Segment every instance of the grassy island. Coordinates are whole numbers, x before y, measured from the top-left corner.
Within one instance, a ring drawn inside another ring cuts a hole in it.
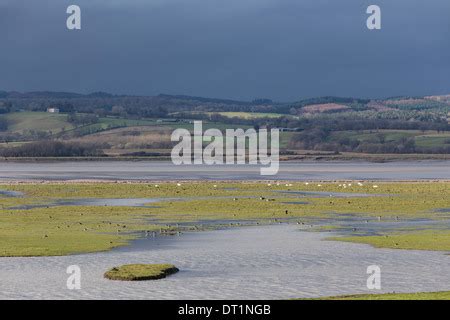
[[[128,265],[124,265],[119,267],[115,267],[105,273],[104,277],[111,280],[133,281],[156,280],[164,278],[169,275],[173,274],[179,271],[174,265],[168,264],[130,264]]]

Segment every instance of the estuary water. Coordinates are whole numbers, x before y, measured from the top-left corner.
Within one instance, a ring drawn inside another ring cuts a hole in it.
[[[304,231],[301,226],[282,224],[188,233],[178,236],[147,238],[134,241],[132,245],[107,252],[60,257],[0,258],[0,299],[288,299],[364,293],[437,291],[450,290],[450,254],[442,252],[377,249],[367,245],[325,240],[334,233]],[[391,180],[417,180],[450,179],[450,161],[397,162],[383,163],[353,162],[284,162],[277,176],[261,176],[258,166],[175,166],[168,162],[109,162],[58,162],[38,163],[0,162],[0,181],[27,180],[35,181],[48,180],[62,181],[77,180],[152,180],[156,181],[173,180]],[[180,272],[163,280],[140,282],[111,281],[103,278],[103,273],[114,266],[132,263],[173,263],[179,268]],[[90,205],[139,206],[152,206],[152,199],[80,199]],[[367,266],[378,265],[382,273],[382,291],[367,290]],[[81,267],[81,290],[69,290],[65,284],[69,276],[66,271],[71,264]],[[357,221],[351,228],[366,228],[368,233],[372,232],[367,221]],[[13,197],[22,195],[5,191],[0,193],[3,197]],[[62,205],[74,205],[70,201]]]
[[[156,238],[147,238],[135,241],[131,246],[119,248],[109,252],[60,257],[0,258],[0,299],[282,299],[364,293],[437,291],[450,290],[450,256],[440,252],[375,249],[367,245],[324,240],[333,233],[306,232],[293,225],[272,225],[183,234],[179,236]],[[112,267],[131,263],[173,263],[179,268],[180,272],[165,279],[153,281],[135,282],[112,281],[103,278],[103,273]],[[66,270],[69,265],[78,265],[81,269],[81,290],[69,290],[66,285],[67,277]],[[378,265],[381,269],[381,290],[367,290],[367,266]]]
[[[244,165],[187,165],[175,166],[171,162],[129,161],[103,161],[57,162],[7,162],[0,162],[0,181],[19,180],[83,180],[87,179],[106,180],[205,180],[268,180],[272,179],[285,180],[409,180],[450,179],[450,161],[423,161],[376,163],[354,161],[342,162],[280,162],[280,169],[278,174],[274,176],[260,176],[260,166]]]

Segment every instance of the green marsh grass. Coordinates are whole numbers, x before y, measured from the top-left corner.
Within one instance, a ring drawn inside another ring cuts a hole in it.
[[[376,294],[371,294],[351,295],[331,297],[322,298],[319,300],[450,300],[450,291],[448,292],[438,292],[416,293],[398,293]]]
[[[20,191],[24,193],[23,197],[0,197],[0,256],[30,256],[61,255],[108,250],[118,246],[125,245],[145,231],[157,231],[173,229],[176,223],[206,221],[219,224],[221,220],[249,220],[271,222],[287,219],[291,221],[302,221],[310,218],[333,222],[341,215],[349,214],[358,217],[389,219],[444,219],[448,214],[436,212],[442,208],[450,208],[450,182],[409,182],[405,183],[387,182],[362,182],[362,186],[354,182],[345,182],[345,189],[342,182],[312,183],[273,182],[204,182],[102,183],[98,182],[56,183],[15,183],[0,185],[0,190]],[[438,245],[441,241],[447,241],[450,237],[445,229],[433,234],[439,241],[425,240],[431,234],[417,235],[412,234],[388,235],[387,239],[380,237],[370,238],[364,237],[338,238],[347,241],[353,241],[391,247],[394,242],[398,248],[418,248],[443,250],[444,245]],[[41,205],[50,204],[62,199],[67,200],[85,198],[162,198],[166,200],[150,204],[157,207],[67,206],[33,208],[28,210],[11,210],[12,207],[37,204]],[[326,192],[322,199],[312,195],[301,196],[281,191],[315,191]],[[350,194],[346,198],[328,197],[327,192],[337,192]],[[292,200],[306,202],[308,204],[285,204]],[[364,197],[351,196],[351,193],[368,194]]]

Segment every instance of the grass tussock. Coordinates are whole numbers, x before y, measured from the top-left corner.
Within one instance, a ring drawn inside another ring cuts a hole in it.
[[[104,277],[111,280],[133,281],[156,280],[164,278],[169,275],[174,274],[180,270],[173,265],[169,264],[131,264],[129,265],[124,265],[119,267],[115,267],[105,273]]]
[[[415,250],[450,251],[450,230],[424,230],[416,232],[388,233],[382,235],[370,236],[360,236],[340,237],[330,238],[330,240],[335,240],[349,242],[368,244],[378,248],[404,249]]]

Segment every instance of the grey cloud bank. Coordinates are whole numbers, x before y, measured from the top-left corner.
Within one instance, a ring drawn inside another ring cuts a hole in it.
[[[259,96],[284,101],[305,97],[329,95],[368,97],[379,97],[403,95],[441,94],[450,92],[450,2],[445,0],[422,1],[418,0],[374,1],[349,0],[335,1],[313,0],[228,0],[157,0],[153,1],[59,0],[0,0],[0,35],[2,45],[0,52],[0,90],[55,90],[86,92],[97,91],[149,95],[164,93],[180,94],[249,100]],[[66,29],[66,7],[77,3],[82,9],[82,31],[70,31]],[[371,4],[378,4],[382,9],[382,31],[369,31],[366,27],[366,9]]]

